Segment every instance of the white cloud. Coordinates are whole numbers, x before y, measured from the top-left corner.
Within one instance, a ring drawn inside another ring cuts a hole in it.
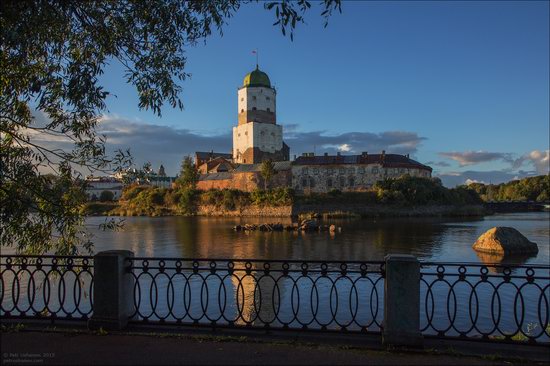
[[[440,152],[439,155],[456,161],[462,166],[472,165],[490,161],[499,160],[503,160],[508,162],[512,162],[512,154],[508,153],[490,152],[479,150],[481,151],[450,152]]]

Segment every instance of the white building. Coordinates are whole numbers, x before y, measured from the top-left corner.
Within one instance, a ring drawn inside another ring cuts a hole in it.
[[[283,141],[282,126],[276,124],[276,91],[271,85],[268,75],[259,70],[258,65],[255,70],[245,76],[242,87],[238,91],[238,126],[233,127],[233,163],[250,164],[259,163],[268,159],[275,161],[289,161],[289,148]]]
[[[95,177],[91,176],[86,179],[86,194],[90,200],[99,200],[102,192],[105,191],[110,191],[113,195],[113,199],[117,200],[121,197],[123,186],[123,184],[121,180],[111,177]]]

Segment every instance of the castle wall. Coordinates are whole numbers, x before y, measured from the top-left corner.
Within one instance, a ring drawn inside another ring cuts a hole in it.
[[[197,189],[203,190],[216,189],[236,189],[249,192],[258,189],[264,189],[264,183],[263,178],[259,172],[232,172],[231,177],[227,179],[206,180],[200,179],[197,184]],[[292,181],[290,169],[278,172],[274,175],[269,183],[268,188],[285,187],[289,187]]]
[[[328,192],[333,189],[337,189],[341,191],[360,191],[369,189],[378,181],[388,178],[397,178],[405,174],[415,177],[431,177],[431,173],[429,170],[417,168],[390,168],[384,167],[380,164],[336,164],[330,165],[292,165],[292,188],[298,192],[306,191],[323,193]]]

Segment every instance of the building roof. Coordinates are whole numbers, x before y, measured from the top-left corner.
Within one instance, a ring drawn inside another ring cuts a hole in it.
[[[432,168],[426,165],[420,163],[404,155],[394,154],[362,154],[360,155],[333,155],[311,156],[303,156],[297,157],[293,164],[296,165],[328,165],[351,164],[379,164],[385,167],[414,168],[424,169],[432,171]]]
[[[255,164],[239,164],[234,170],[234,172],[260,172],[261,170],[261,163],[257,163]],[[289,161],[275,161],[277,162],[273,162],[274,168],[275,171],[279,171],[290,170],[291,166],[291,162]]]
[[[202,160],[213,159],[219,157],[221,157],[227,159],[232,159],[232,154],[230,153],[219,153],[211,151],[209,152],[195,152],[195,156],[199,159]]]
[[[229,172],[219,172],[217,173],[212,173],[202,174],[199,176],[199,180],[201,181],[216,180],[223,180],[232,179],[233,175]]]
[[[249,73],[244,77],[243,83],[243,87],[271,87],[270,80],[268,76],[265,72],[259,70],[258,66],[256,66],[256,69]]]

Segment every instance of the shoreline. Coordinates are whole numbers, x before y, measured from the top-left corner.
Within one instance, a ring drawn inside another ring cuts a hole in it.
[[[370,204],[346,204],[342,203],[320,204],[312,204],[296,203],[291,205],[277,206],[257,206],[253,205],[229,210],[221,206],[209,205],[198,205],[194,214],[180,214],[168,209],[164,208],[152,214],[133,214],[127,215],[125,210],[120,205],[112,203],[95,203],[95,212],[87,212],[86,216],[113,216],[128,217],[137,216],[148,217],[171,216],[197,216],[220,217],[266,217],[299,218],[305,217],[316,218],[358,218],[381,217],[480,217],[494,214],[482,205],[433,205],[413,206]],[[98,209],[102,207],[107,210]]]

